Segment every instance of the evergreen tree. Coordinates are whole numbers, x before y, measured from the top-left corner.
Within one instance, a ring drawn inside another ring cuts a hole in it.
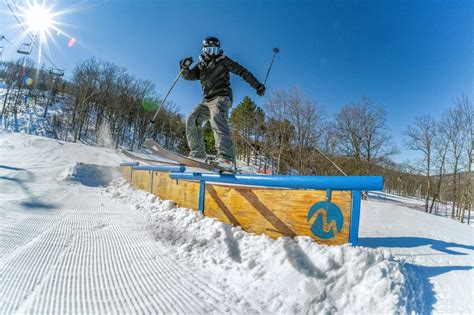
[[[210,123],[209,121],[204,125],[203,132],[203,136],[205,145],[205,149],[207,154],[217,154],[217,151],[215,147],[215,141],[213,131]]]
[[[264,111],[260,108],[247,96],[237,106],[232,112],[230,118],[230,123],[234,133],[234,143],[235,143],[238,155],[247,159],[247,164],[249,164],[252,151],[255,153],[259,140],[262,136],[264,129],[265,116]]]

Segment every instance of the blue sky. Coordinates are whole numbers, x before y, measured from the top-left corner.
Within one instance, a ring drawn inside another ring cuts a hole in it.
[[[57,19],[66,24],[60,28],[77,39],[77,44],[70,48],[66,47],[67,37],[54,35],[56,45],[51,44],[50,54],[59,67],[66,69],[66,75],[70,74],[76,63],[93,56],[105,59],[124,67],[137,77],[156,82],[158,93],[165,94],[178,71],[178,61],[187,56],[198,57],[202,38],[211,35],[219,37],[226,54],[246,67],[259,79],[263,80],[272,55],[272,47],[281,48],[267,85],[267,91],[297,86],[316,101],[324,106],[328,114],[334,114],[342,105],[358,100],[365,95],[382,104],[388,113],[388,123],[396,143],[402,148],[403,131],[414,117],[429,113],[437,118],[458,94],[465,93],[473,99],[473,7],[473,1],[201,1],[90,1],[80,3],[73,1],[54,1],[55,9],[82,8]],[[202,98],[199,83],[182,80],[170,96],[185,114]],[[246,95],[251,96],[259,106],[264,104],[265,97],[261,98],[244,82],[233,77],[234,105]],[[4,14],[0,16],[0,31],[10,39],[20,39],[20,31],[13,17]],[[16,58],[15,48],[7,46],[3,58]],[[414,157],[413,153],[404,150],[395,159],[399,161]],[[5,13],[9,9],[2,2],[0,10]]]

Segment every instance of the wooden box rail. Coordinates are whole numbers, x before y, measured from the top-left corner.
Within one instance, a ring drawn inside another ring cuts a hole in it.
[[[246,231],[258,234],[265,234],[273,238],[281,236],[310,236],[320,244],[337,245],[348,243],[356,246],[358,238],[361,190],[383,190],[383,176],[332,176],[328,177],[312,176],[286,176],[210,174],[187,172],[183,166],[141,166],[137,163],[125,163],[120,166],[121,172],[127,181],[137,188],[154,194],[165,200],[173,200],[178,206],[192,209],[202,212],[205,216],[213,217],[223,222],[240,226]]]

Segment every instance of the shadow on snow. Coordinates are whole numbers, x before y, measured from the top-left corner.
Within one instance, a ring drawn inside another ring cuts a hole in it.
[[[33,194],[25,183],[28,182],[34,182],[35,178],[33,174],[27,170],[22,168],[18,168],[4,165],[0,165],[0,168],[10,170],[26,173],[27,177],[26,179],[4,176],[0,176],[0,181],[5,181],[16,184],[28,197],[29,200],[20,202],[20,205],[26,208],[31,209],[52,209],[56,208],[56,204],[48,203],[42,201],[34,194]]]
[[[469,255],[466,253],[453,250],[453,248],[465,249],[474,251],[474,245],[469,245],[443,241],[434,239],[419,237],[382,237],[376,238],[364,237],[359,239],[359,245],[361,246],[377,248],[380,247],[390,247],[407,248],[423,246],[429,245],[431,248],[440,252],[452,255]]]
[[[411,288],[409,288],[409,304],[407,308],[409,312],[413,311],[422,314],[431,314],[435,303],[437,299],[430,279],[439,275],[454,271],[468,271],[474,268],[474,266],[424,266],[411,263],[403,263],[405,276],[411,280]],[[474,245],[461,244],[452,242],[447,242],[434,239],[418,237],[386,237],[374,238],[366,237],[359,239],[359,245],[362,246],[376,248],[383,247],[410,248],[422,246],[429,246],[438,252],[450,255],[470,255],[453,249],[460,249],[474,251]]]
[[[104,187],[108,186],[115,177],[114,175],[116,171],[114,167],[111,167],[100,165],[81,163],[77,163],[72,174],[68,179],[74,181],[78,182],[85,186],[92,187]]]

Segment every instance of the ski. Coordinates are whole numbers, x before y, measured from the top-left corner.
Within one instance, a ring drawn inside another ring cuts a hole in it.
[[[163,147],[157,143],[152,139],[145,139],[145,146],[149,149],[156,155],[162,158],[168,159],[189,167],[193,167],[198,168],[217,173],[225,173],[223,172],[234,173],[233,171],[209,164],[192,159],[183,156],[167,149]]]
[[[182,165],[180,164],[175,162],[165,161],[153,159],[149,159],[138,156],[128,151],[124,150],[121,151],[121,152],[128,157],[137,161],[143,162],[145,163],[156,164],[175,165]]]

